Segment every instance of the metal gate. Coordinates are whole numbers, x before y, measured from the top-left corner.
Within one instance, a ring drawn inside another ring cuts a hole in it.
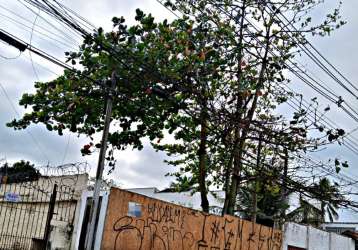
[[[50,231],[50,226],[51,220],[64,222],[68,222],[70,232],[73,221],[76,208],[76,202],[74,199],[74,191],[73,187],[63,185],[60,183],[53,183],[50,177],[40,177],[32,181],[13,178],[11,182],[7,181],[8,177],[2,177],[2,183],[0,186],[0,250],[38,250],[45,249],[46,244]]]

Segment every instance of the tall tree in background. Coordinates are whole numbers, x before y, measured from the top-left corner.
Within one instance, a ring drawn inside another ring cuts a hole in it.
[[[262,93],[271,93],[271,90],[286,81],[283,73],[290,61],[296,54],[298,43],[304,42],[304,34],[315,34],[326,35],[345,22],[339,22],[339,10],[337,9],[331,14],[327,15],[327,19],[322,24],[314,26],[310,24],[312,20],[308,12],[319,4],[319,1],[292,1],[288,0],[283,2],[267,1],[222,1],[200,0],[196,1],[167,1],[167,5],[184,13],[193,16],[197,19],[205,18],[219,25],[222,23],[234,25],[237,37],[237,44],[234,48],[236,55],[236,78],[236,85],[232,90],[235,96],[234,102],[236,105],[233,118],[225,121],[231,121],[228,134],[232,136],[232,160],[229,161],[230,179],[226,184],[227,188],[224,213],[234,214],[236,198],[243,177],[245,165],[243,161],[245,154],[247,141],[250,133],[251,125],[256,125],[254,121],[260,106],[260,101],[263,97]],[[289,30],[288,26],[292,24],[298,26],[300,31]],[[288,18],[285,25],[283,17]]]
[[[306,199],[301,196],[299,200],[299,207],[294,210],[288,214],[288,219],[296,222],[314,225],[315,226],[319,226],[326,222],[326,217],[331,222],[338,219],[338,215],[337,211],[340,205],[340,203],[344,198],[342,195],[340,190],[337,185],[333,184],[326,178],[322,178],[318,182],[313,184],[311,189],[313,194],[314,199],[307,197]]]
[[[41,175],[39,171],[35,168],[34,164],[32,164],[28,161],[21,160],[12,164],[5,163],[1,166],[0,167],[0,176],[1,174],[3,180],[5,180],[5,183],[15,183],[20,182],[37,180]]]
[[[321,197],[317,197],[320,203],[320,205],[321,219],[322,223],[326,221],[326,217],[328,217],[329,221],[332,222],[338,219],[338,215],[337,211],[339,207],[339,203],[342,198],[343,198],[339,188],[338,185],[332,185],[329,179],[327,178],[323,178],[316,184],[315,184],[313,188],[317,190]]]

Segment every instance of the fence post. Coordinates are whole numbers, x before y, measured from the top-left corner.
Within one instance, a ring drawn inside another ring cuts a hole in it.
[[[46,250],[46,248],[48,244],[50,234],[51,226],[51,221],[53,217],[55,205],[57,193],[57,184],[54,184],[53,192],[52,193],[50,199],[49,208],[47,217],[45,230],[44,241],[45,245],[44,246],[44,250]]]

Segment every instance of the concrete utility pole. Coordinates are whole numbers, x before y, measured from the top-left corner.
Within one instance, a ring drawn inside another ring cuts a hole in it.
[[[107,147],[107,142],[109,133],[110,121],[112,113],[113,99],[113,91],[116,85],[116,75],[114,70],[112,73],[111,85],[110,90],[106,98],[106,106],[104,126],[99,157],[98,163],[95,183],[92,203],[90,217],[90,223],[89,228],[87,232],[86,239],[86,244],[85,249],[88,250],[94,249],[94,242],[96,234],[97,222],[97,216],[99,209],[99,205],[100,193],[102,185],[102,180],[105,160]]]

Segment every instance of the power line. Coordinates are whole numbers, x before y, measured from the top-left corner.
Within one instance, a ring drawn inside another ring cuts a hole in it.
[[[313,84],[302,76],[297,73],[291,66],[286,63],[283,64],[290,70],[291,74],[292,73],[305,83],[312,88],[318,93],[324,97],[331,102],[335,103],[336,104],[350,117],[357,122],[358,122],[358,112],[355,111],[350,105],[343,101],[340,96],[337,101],[336,100],[328,95],[318,88]],[[226,15],[230,18],[237,24],[238,24],[236,19],[235,19],[231,13],[229,13],[225,10],[219,6],[220,7],[216,7],[219,9]],[[262,40],[261,42],[247,27],[246,30],[255,39],[258,43],[262,44]],[[301,69],[301,73],[308,77],[308,78],[312,80],[321,87],[323,86],[321,85],[311,77],[307,75],[307,73],[302,70]],[[253,25],[248,18],[245,17],[245,19],[251,27],[252,27],[257,31],[259,31],[258,28]],[[273,47],[281,53],[281,55],[284,54],[281,49],[280,49],[275,46]],[[270,49],[269,51],[271,55],[276,56],[278,56]],[[347,110],[343,105],[345,104],[351,111]],[[295,65],[290,58],[288,61],[294,65]],[[323,87],[326,92],[327,88]]]
[[[316,48],[313,45],[307,38],[303,36],[295,26],[290,22],[289,21],[285,15],[281,13],[278,13],[289,23],[286,26],[288,25],[292,27],[294,31],[298,33],[304,41],[305,43],[304,43],[300,44],[305,47],[304,51],[309,53],[314,56],[317,61],[317,57],[315,57],[309,50],[305,44],[306,43],[324,60],[328,65],[346,81],[354,90],[358,91],[358,88],[345,76],[330,62],[329,62],[327,58],[323,56],[323,54]],[[338,78],[331,73],[328,74],[335,80],[336,79],[337,79],[339,84],[350,93],[358,99],[357,95],[353,94],[351,90],[342,83],[342,81],[338,80]],[[283,23],[284,24],[283,20],[278,19]],[[270,7],[269,7],[272,12],[274,12]],[[327,66],[323,68],[327,69]],[[288,30],[286,32],[290,33]],[[293,37],[290,34],[291,38]],[[320,63],[320,64],[324,65],[321,63]]]
[[[358,188],[358,180],[351,177],[342,173],[337,173],[337,171],[333,169],[329,166],[320,161],[317,160],[311,157],[306,156],[299,154],[300,157],[305,159],[314,164],[313,167],[317,167],[321,168],[324,172],[328,174],[332,177],[340,180],[346,182],[345,186],[353,186],[357,188]]]
[[[93,31],[91,25],[88,21],[86,22],[85,22],[80,18],[75,19],[65,11],[61,4],[60,5],[57,1],[53,1],[62,9],[60,9],[53,4],[52,4],[48,1],[43,1],[46,3],[40,3],[39,1],[27,0],[22,0],[33,6],[41,9],[50,16],[54,17],[57,19],[61,22],[65,23],[71,27],[78,34],[82,36],[85,34],[83,33],[88,34]],[[77,22],[78,21],[83,24],[84,23],[85,27],[81,27]]]
[[[346,134],[341,138],[345,139],[343,143],[344,146],[355,154],[358,155],[358,144],[355,143],[353,139],[349,138],[350,134],[356,130],[354,130],[351,132]],[[327,125],[329,129],[334,129],[339,128],[339,126],[327,117],[324,113],[315,110],[316,114],[320,116],[322,121],[318,122],[321,124],[325,126],[326,127]],[[307,109],[309,107],[309,103],[303,98],[302,99],[303,103],[299,100],[296,99],[298,98],[292,98],[298,103],[292,102],[292,104],[296,107],[291,106],[288,102],[289,105],[298,111],[299,111],[300,105]],[[314,114],[310,113],[307,114],[311,117],[310,121],[313,123],[317,123],[316,118]],[[292,89],[288,86],[286,86],[286,87],[292,91]],[[356,144],[355,146],[351,144]]]
[[[311,87],[315,89],[316,91],[320,93],[328,99],[333,102],[335,102],[335,100],[330,97],[322,92],[322,91],[308,81],[304,78],[297,74],[295,75],[300,78],[300,79],[306,83]],[[353,116],[352,118],[356,119],[355,118],[351,112],[350,114],[348,110],[344,109],[350,116]],[[290,71],[294,73],[297,71],[294,71],[292,67],[289,67]],[[339,97],[329,90],[328,92],[331,94],[337,97]],[[165,6],[158,0],[156,1],[158,2],[165,7],[170,10],[170,9]],[[327,90],[324,86],[320,85],[320,87],[322,87],[326,90]],[[312,81],[314,79],[310,77],[309,77]],[[306,73],[301,70],[301,73]],[[358,151],[354,151],[354,150],[352,151],[356,153]],[[319,83],[314,80],[314,82]],[[174,14],[177,16],[175,13]]]
[[[21,51],[23,51],[27,49],[36,54],[53,63],[63,68],[73,71],[75,71],[74,69],[61,61],[41,50],[29,44],[14,36],[2,29],[0,29],[0,39],[5,41],[9,43],[13,46],[17,48]]]
[[[29,9],[33,14],[44,21],[50,26],[54,29],[51,30],[37,23],[37,27],[45,32],[46,32],[56,37],[60,40],[62,40],[66,42],[66,44],[77,45],[75,46],[79,45],[77,40],[61,30],[57,30],[57,27],[52,24],[47,20],[43,20],[43,17],[39,14],[41,13],[35,12],[27,6],[25,4],[25,7]],[[21,15],[20,15],[13,11],[7,8],[0,4],[0,9],[2,9],[10,13],[19,19],[23,20],[32,25],[33,21],[30,20]],[[53,31],[54,30],[56,30],[60,33],[61,34],[58,34]],[[10,20],[16,21],[18,21],[14,19]],[[26,26],[23,27],[27,27],[27,24]]]
[[[292,62],[291,59],[289,61],[297,68],[299,69],[300,73],[299,73],[291,66],[286,63],[285,64],[285,65],[294,75],[313,89],[318,93],[320,94],[330,101],[334,103],[337,103],[336,98],[337,99],[339,99],[339,96],[337,95],[332,91],[328,89],[312,77],[307,74],[304,70],[297,66],[297,63]],[[358,121],[358,117],[344,107],[342,107],[342,108],[350,117],[356,121]],[[221,9],[223,8],[218,7],[226,15],[237,23],[237,22],[232,15],[233,14],[228,14],[227,11]],[[178,15],[172,11],[159,0],[156,0],[156,1],[170,11],[176,16],[178,17]],[[253,27],[258,31],[258,28],[253,25],[247,18],[245,18],[249,24]],[[283,54],[282,50],[276,47],[277,50],[281,52],[281,56]],[[323,89],[330,94],[330,95],[327,94],[322,91],[322,89]],[[262,44],[263,43],[256,38],[255,40]],[[271,54],[275,55],[273,51],[271,49],[270,52]],[[246,30],[251,34],[253,34],[247,28]],[[331,95],[333,95],[336,99],[335,99],[330,96]],[[315,86],[316,83],[319,87]],[[202,12],[202,9],[198,11]],[[302,76],[305,75],[306,77]],[[314,83],[310,82],[313,81]]]
[[[67,48],[74,49],[74,47],[66,42],[64,42],[55,38],[54,38],[49,35],[37,30],[32,28],[32,27],[20,22],[19,21],[5,15],[0,13],[0,16],[7,19],[11,22],[20,27],[23,28],[25,27],[29,33],[36,33],[51,40],[53,44],[57,43],[56,46],[56,47],[61,48]],[[58,47],[57,44],[60,46],[62,47]]]
[[[29,43],[30,47],[32,46],[32,42],[33,34],[37,19],[38,19],[40,13],[40,9],[39,9],[37,14],[32,25],[32,27],[30,39]],[[31,51],[29,51],[29,54],[32,68],[35,75],[38,81],[40,81],[38,74],[34,65],[34,62],[32,56]]]
[[[14,60],[19,58],[22,54],[21,50],[20,52],[19,50],[19,54],[13,57],[10,57],[3,55],[0,54],[0,57],[6,60]],[[0,42],[5,43],[3,41]]]
[[[313,85],[308,82],[310,81],[305,81],[302,77],[301,80],[302,80],[308,84],[312,87],[318,92],[321,91]],[[320,93],[325,96],[328,100],[329,98],[329,100],[334,102],[333,98],[332,100],[328,95],[323,94],[323,92]],[[349,115],[350,113],[350,116],[354,117],[352,113],[345,109],[345,110]],[[324,86],[321,85],[319,86],[324,88]],[[157,0],[158,2],[162,4],[161,2]],[[330,94],[335,94],[331,92],[330,92]],[[176,13],[171,12],[174,14]],[[304,73],[303,71],[302,73]]]
[[[79,45],[77,39],[71,36],[72,35],[82,39],[83,37],[77,33],[70,29],[65,25],[63,23],[56,19],[54,19],[59,25],[60,27],[57,26],[49,21],[50,18],[51,20],[51,16],[49,16],[46,18],[45,18],[41,15],[39,15],[40,19],[44,22],[46,23],[52,28],[57,31],[65,37],[71,40],[77,44],[75,45]],[[35,15],[36,15],[36,12],[30,7],[26,4],[22,2],[25,0],[17,0],[20,4],[24,6],[24,7]],[[36,6],[33,6],[37,9],[40,9]]]

